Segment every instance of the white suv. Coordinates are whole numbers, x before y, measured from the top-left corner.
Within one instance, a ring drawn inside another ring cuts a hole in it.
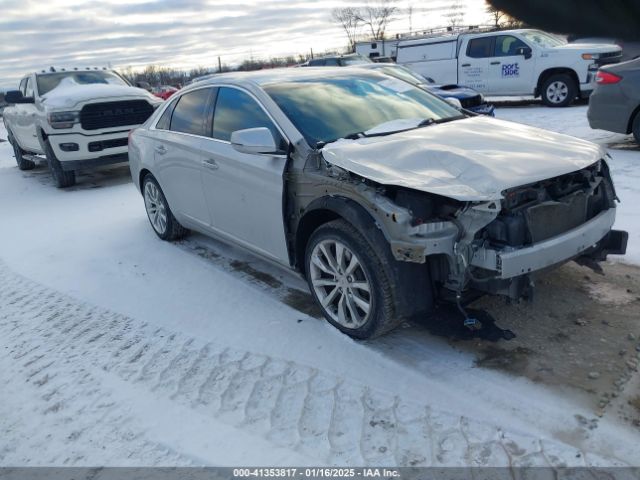
[[[19,168],[24,171],[34,168],[37,161],[46,160],[58,188],[75,185],[75,170],[128,161],[128,150],[127,143],[129,131],[145,122],[162,101],[144,90],[133,87],[115,71],[93,68],[30,73],[21,80],[19,90],[7,92],[5,99],[11,105],[5,109],[3,117]]]

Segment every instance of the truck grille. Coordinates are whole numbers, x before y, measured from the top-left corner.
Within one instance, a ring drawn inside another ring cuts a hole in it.
[[[114,127],[139,125],[143,123],[150,117],[154,110],[152,106],[145,100],[133,100],[129,101],[110,102],[90,104],[83,107],[80,113],[80,119],[81,125],[84,130],[94,130]]]
[[[602,66],[610,64],[619,63],[622,58],[622,54],[621,50],[616,52],[612,52],[602,53],[596,63],[598,66]]]

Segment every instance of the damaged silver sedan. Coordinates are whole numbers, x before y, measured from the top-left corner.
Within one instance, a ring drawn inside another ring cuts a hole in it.
[[[481,294],[496,294],[515,300],[531,297],[536,278],[542,271],[573,259],[594,268],[610,254],[625,254],[627,233],[613,230],[617,199],[603,149],[589,142],[533,128],[469,114],[414,86],[370,70],[309,68],[214,76],[180,91],[130,136],[129,151],[132,176],[142,194],[151,225],[161,239],[174,240],[193,230],[228,241],[302,274],[329,323],[355,338],[369,338],[388,332],[404,320],[430,314],[438,301],[455,301],[463,312],[465,303]]]

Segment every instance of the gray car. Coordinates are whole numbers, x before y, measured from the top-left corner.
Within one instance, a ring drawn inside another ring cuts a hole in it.
[[[614,231],[616,198],[606,161],[606,151],[593,143],[521,125],[461,112],[444,101],[406,82],[366,69],[306,68],[219,75],[179,91],[130,137],[129,152],[132,177],[143,196],[147,215],[156,235],[165,240],[177,240],[190,229],[228,241],[302,275],[328,322],[354,338],[369,338],[387,332],[407,319],[430,314],[438,300],[454,301],[464,313],[464,303],[479,292],[502,295],[514,299],[531,296],[536,274],[573,259],[590,264],[626,250],[626,232]],[[472,327],[478,323],[467,316],[464,323]]]
[[[637,142],[640,143],[640,59],[601,68],[597,75],[597,86],[590,98],[588,114],[589,123],[592,128],[625,134],[633,133]]]

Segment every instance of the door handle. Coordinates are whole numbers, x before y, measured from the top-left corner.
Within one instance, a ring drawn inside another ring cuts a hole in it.
[[[502,63],[499,61],[495,61],[497,62],[491,62],[491,65],[499,65]]]
[[[164,145],[160,145],[155,147],[155,151],[159,154],[163,155],[167,153],[167,150],[165,146]]]
[[[461,67],[469,67],[472,65],[468,63],[466,64],[462,64]]]
[[[214,159],[207,159],[203,161],[203,166],[212,170],[216,170],[220,167]]]

